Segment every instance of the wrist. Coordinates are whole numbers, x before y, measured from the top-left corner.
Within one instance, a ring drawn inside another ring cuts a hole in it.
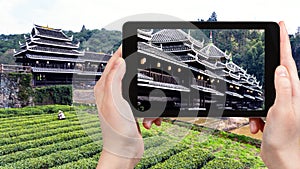
[[[98,169],[108,169],[106,168],[113,169],[117,169],[121,168],[128,169],[133,169],[137,163],[138,163],[140,159],[134,158],[128,158],[119,156],[111,153],[103,149],[103,150],[101,153],[101,154],[97,168]]]
[[[262,159],[266,165],[269,169],[280,169],[284,168],[291,169],[298,169],[299,167],[299,163],[298,163],[300,159],[299,155],[297,158],[297,154],[296,154],[292,152],[296,152],[294,150],[292,151],[277,151],[273,149],[273,151],[263,151],[261,154]]]

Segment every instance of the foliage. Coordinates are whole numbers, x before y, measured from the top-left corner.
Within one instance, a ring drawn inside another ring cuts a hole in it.
[[[213,160],[207,163],[208,164],[204,166],[203,169],[244,169],[245,167],[238,161],[234,159],[224,158],[217,158]]]
[[[161,145],[157,147],[153,147],[148,149],[144,152],[144,155],[140,162],[136,165],[135,169],[145,169],[150,167],[154,165],[167,159],[173,155],[186,149],[187,148],[186,145],[178,143],[178,144],[169,142],[165,142],[167,143]]]
[[[21,34],[7,35],[1,34],[0,37],[0,53],[1,63],[8,64],[15,64],[14,58],[13,55],[13,50],[11,49],[19,49],[19,41],[24,41],[24,35],[26,34]]]
[[[72,86],[70,85],[61,85],[57,86],[49,86],[37,88],[35,88],[35,95],[34,100],[35,104],[39,105],[52,104],[56,104],[71,105],[72,103]]]
[[[23,109],[17,108],[0,108],[0,118],[9,117],[23,116],[30,115],[34,115],[52,113],[56,113],[60,110],[64,112],[73,111],[74,111],[74,107],[67,105],[46,105],[44,106],[36,106],[32,107],[30,106],[22,108]]]
[[[117,50],[121,43],[121,36],[122,36],[120,31],[108,30],[107,30],[103,28],[101,30],[97,29],[91,30],[86,29],[84,25],[83,24],[82,30],[79,32],[65,31],[66,35],[70,36],[74,35],[74,39],[73,42],[76,43],[80,42],[80,45],[79,50],[83,50],[97,52],[110,53]]]
[[[148,148],[160,146],[162,144],[168,141],[166,137],[158,136],[154,136],[152,137],[148,137],[144,138],[144,149],[148,149]]]
[[[208,128],[195,124],[190,124],[186,122],[180,121],[176,121],[176,125],[178,125],[182,127],[186,127],[191,129],[192,130],[197,131],[202,133],[206,133],[208,134],[217,136],[223,138],[230,139],[234,141],[249,144],[255,146],[260,149],[261,141],[253,138],[242,135],[240,135],[233,133],[222,131],[214,129]],[[175,121],[173,121],[167,118],[166,118],[163,120],[169,123],[173,123],[173,125]]]
[[[162,163],[160,163],[150,168],[151,169],[170,169],[168,168],[177,169],[184,169],[182,168],[197,169],[203,167],[207,162],[214,158],[212,154],[207,151],[200,148],[192,148],[183,151],[171,157]]]
[[[42,106],[37,106],[35,107],[40,109],[46,113],[56,113],[60,110],[64,112],[70,111],[74,111],[76,109],[72,106],[66,105],[46,105]],[[30,108],[32,107],[27,107]]]
[[[216,22],[217,20],[217,16],[216,12],[213,12],[210,17],[207,21],[210,22]]]
[[[214,45],[223,51],[228,55],[232,55],[232,61],[246,70],[250,75],[254,75],[260,83],[264,85],[264,71],[265,49],[265,44],[264,33],[258,30],[248,30],[242,29],[238,30],[227,30],[218,29],[214,30],[191,30],[191,36],[200,41],[205,40],[206,45],[210,43],[208,37],[210,37],[210,33],[212,33],[212,40]]]
[[[211,16],[206,20],[208,22],[216,22],[217,20],[217,15],[215,11],[213,12],[212,12]],[[205,21],[204,19],[198,19],[200,18],[196,19],[201,22],[205,22]]]
[[[88,113],[88,106],[80,106],[76,107],[76,113],[74,108],[66,105],[48,105],[44,106],[28,107],[16,109],[0,109],[0,114],[6,114],[9,112],[15,116],[0,117],[0,138],[0,158],[0,169],[15,168],[54,168],[58,169],[69,168],[83,168],[92,169],[96,167],[102,148],[102,136],[99,121],[97,114],[92,114]],[[141,128],[142,134],[144,138],[145,150],[143,157],[136,167],[137,168],[199,168],[203,167],[208,169],[215,168],[266,168],[259,157],[259,149],[247,143],[240,143],[234,139],[239,135],[231,135],[230,133],[217,131],[203,127],[199,128],[185,123],[182,125],[178,122],[172,124],[170,119],[168,122],[163,122],[160,127],[154,126],[149,130]],[[66,120],[57,120],[57,109],[63,109],[66,116]],[[27,112],[27,115],[20,116],[17,114]],[[36,110],[41,114],[35,114]]]

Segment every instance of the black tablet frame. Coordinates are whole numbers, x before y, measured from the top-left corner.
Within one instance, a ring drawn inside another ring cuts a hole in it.
[[[124,77],[122,86],[123,92],[123,96],[128,102],[132,110],[135,117],[208,117],[206,116],[215,117],[266,117],[269,108],[273,105],[275,98],[274,75],[275,68],[280,64],[280,29],[278,24],[274,22],[197,22],[173,21],[169,22],[161,21],[157,22],[151,21],[135,21],[133,22],[126,22],[123,26],[123,38],[122,45],[123,57],[125,60],[126,64],[131,66],[126,66],[126,72]],[[263,29],[265,32],[265,72],[264,76],[265,84],[265,91],[264,110],[247,111],[243,110],[221,110],[224,112],[220,114],[209,113],[206,111],[196,111],[189,113],[179,113],[178,110],[164,110],[164,112],[146,112],[148,113],[142,112],[136,109],[137,105],[137,78],[132,78],[134,73],[137,73],[138,60],[127,60],[128,56],[134,55],[137,51],[137,29],[196,29]]]

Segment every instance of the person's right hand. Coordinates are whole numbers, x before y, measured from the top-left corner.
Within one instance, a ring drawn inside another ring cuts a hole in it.
[[[263,137],[261,149],[261,156],[267,167],[271,169],[300,169],[300,84],[296,66],[291,53],[291,48],[287,32],[284,23],[280,21],[280,66],[278,66],[275,72],[275,80],[276,98],[273,106],[269,109],[265,125],[261,119],[250,119],[250,129],[252,133],[256,133],[260,130],[263,131]]]

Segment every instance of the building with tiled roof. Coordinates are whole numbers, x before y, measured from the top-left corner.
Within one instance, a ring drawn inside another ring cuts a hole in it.
[[[74,77],[76,77],[75,81],[93,81],[95,80],[95,76],[100,77],[104,69],[107,62],[111,56],[107,54],[81,51],[78,50],[80,44],[72,44],[73,37],[69,37],[63,33],[62,29],[57,29],[35,25],[34,26],[29,37],[25,37],[25,42],[20,44],[20,49],[14,53],[17,62],[20,63],[24,66],[30,67],[33,75],[33,82],[35,86],[44,85],[70,84],[74,83]]]

